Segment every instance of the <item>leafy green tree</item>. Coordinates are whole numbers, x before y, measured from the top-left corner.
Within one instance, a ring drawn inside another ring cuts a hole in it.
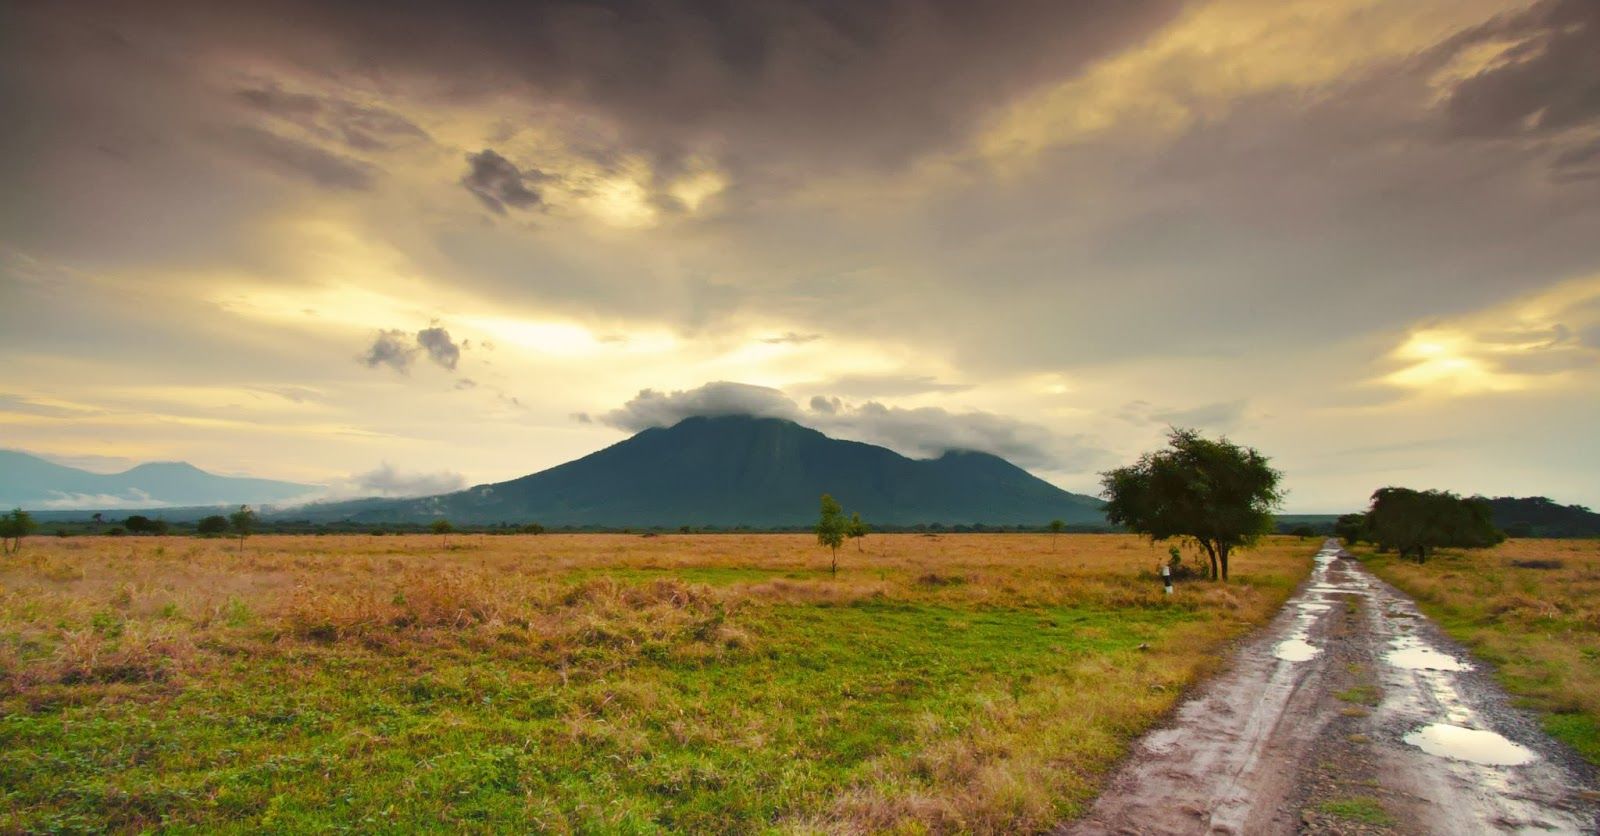
[[[210,515],[199,520],[196,525],[196,532],[202,535],[217,535],[225,533],[229,527],[229,522],[227,518],[221,515]]]
[[[22,540],[37,529],[37,525],[29,513],[18,508],[0,517],[0,553],[15,554],[20,551]]]
[[[830,572],[834,577],[837,572],[837,555],[846,533],[847,524],[843,516],[843,507],[828,494],[822,494],[820,502],[820,516],[815,531],[819,545],[830,548],[832,553]]]
[[[1315,530],[1309,524],[1300,524],[1292,527],[1288,533],[1302,540],[1311,537],[1315,535]]]
[[[1451,492],[1434,490],[1422,491],[1396,487],[1384,487],[1375,492],[1366,517],[1371,538],[1382,548],[1393,548],[1403,557],[1412,556],[1420,563],[1425,562],[1430,552],[1440,547],[1485,548],[1502,542],[1506,536],[1494,527],[1490,503],[1481,497],[1463,498]]]
[[[153,527],[153,520],[146,516],[135,514],[125,519],[124,524],[125,529],[130,533],[135,534],[142,534],[150,532]]]
[[[856,541],[858,546],[858,552],[863,551],[862,541],[870,532],[870,526],[861,519],[859,513],[852,513],[845,527],[845,536]]]
[[[1233,549],[1250,544],[1273,529],[1272,511],[1282,502],[1281,473],[1269,466],[1269,459],[1253,449],[1236,445],[1226,439],[1208,440],[1193,430],[1172,429],[1167,449],[1143,454],[1135,464],[1102,473],[1103,494],[1109,499],[1105,510],[1108,521],[1148,536],[1153,542],[1184,536],[1196,542],[1211,559],[1211,578],[1227,581],[1229,556]]]
[[[430,526],[430,532],[440,535],[443,545],[448,546],[448,535],[454,530],[452,524],[446,519],[441,518],[433,521]]]
[[[243,545],[247,536],[254,532],[258,521],[256,513],[247,505],[241,505],[238,510],[229,515],[230,527],[239,539],[239,550],[242,554]]]
[[[522,533],[537,535],[545,533],[546,529],[542,524],[536,523],[529,523],[521,527]]]
[[[1059,519],[1054,519],[1047,525],[1052,534],[1052,549],[1054,550],[1059,535],[1065,527],[1064,521]]]
[[[1364,513],[1353,513],[1339,516],[1334,525],[1334,534],[1340,538],[1348,546],[1353,546],[1368,538],[1368,529],[1367,518]]]

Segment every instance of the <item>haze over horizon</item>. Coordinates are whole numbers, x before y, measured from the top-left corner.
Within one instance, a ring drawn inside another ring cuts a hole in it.
[[[1384,483],[1600,505],[1600,91],[1600,5],[1586,0],[1230,0],[1091,3],[605,2],[342,4],[93,3],[9,3],[0,13],[0,100],[11,120],[0,136],[0,353],[0,445],[103,471],[156,460],[185,460],[209,471],[332,485],[347,495],[496,482],[547,468],[691,414],[768,414],[924,458],[953,447],[991,451],[1072,492],[1098,493],[1098,473],[1159,445],[1168,425],[1191,426],[1262,449],[1287,476],[1287,512],[1351,511]]]

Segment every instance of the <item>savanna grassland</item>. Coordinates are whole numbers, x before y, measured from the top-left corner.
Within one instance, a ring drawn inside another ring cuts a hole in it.
[[[1442,551],[1422,564],[1372,552],[1371,546],[1356,550],[1378,575],[1416,598],[1423,612],[1438,621],[1444,630],[1496,668],[1497,677],[1511,693],[1543,714],[1545,729],[1600,765],[1600,540],[1514,539],[1488,550],[1460,552]]]
[[[34,538],[0,569],[0,831],[502,830],[564,832],[1037,831],[1076,813],[1132,738],[1158,720],[1190,682],[1218,666],[1226,642],[1268,618],[1307,573],[1316,543],[1279,537],[1236,557],[1234,583],[1188,582],[1166,598],[1152,572],[1166,552],[1130,535],[921,535],[868,536],[863,553],[847,545],[836,578],[810,535],[260,536],[244,543],[184,538]]]

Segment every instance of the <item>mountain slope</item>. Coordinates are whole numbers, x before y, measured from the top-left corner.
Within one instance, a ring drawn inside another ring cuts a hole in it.
[[[117,474],[99,474],[53,463],[19,451],[0,450],[0,506],[36,509],[65,508],[149,508],[184,505],[254,504],[276,502],[302,497],[316,490],[317,486],[263,479],[219,476],[181,462],[146,463]]]
[[[440,496],[413,500],[369,500],[313,506],[283,515],[322,521],[407,522],[443,517],[457,523],[538,522],[547,525],[650,526],[706,525],[767,527],[805,525],[814,521],[819,496],[826,491],[870,522],[900,525],[926,523],[1044,524],[1057,517],[1071,523],[1103,523],[1099,500],[1063,491],[993,455],[956,451],[932,460],[913,460],[878,446],[835,439],[782,419],[728,416],[688,419],[670,428],[653,428],[583,458],[518,479]]]

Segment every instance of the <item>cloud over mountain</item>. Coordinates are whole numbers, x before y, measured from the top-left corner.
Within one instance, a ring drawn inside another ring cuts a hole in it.
[[[952,450],[973,450],[1001,456],[1025,468],[1064,472],[1083,472],[1108,462],[1106,451],[1086,435],[1062,435],[1043,426],[987,412],[975,411],[956,412],[937,407],[902,408],[870,400],[853,404],[836,397],[813,396],[806,410],[780,389],[718,380],[690,390],[664,392],[647,388],[618,408],[594,417],[602,423],[634,433],[650,427],[669,427],[687,418],[738,415],[781,418],[809,426],[831,436],[877,444],[914,457],[931,458]]]

